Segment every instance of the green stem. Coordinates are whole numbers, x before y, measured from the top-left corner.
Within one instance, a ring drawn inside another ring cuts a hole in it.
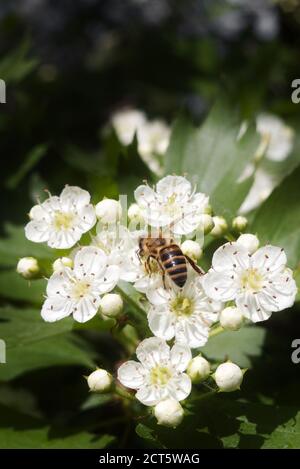
[[[116,387],[115,392],[115,394],[119,397],[133,401],[135,400],[135,397],[125,390],[119,387]]]
[[[224,332],[224,330],[222,326],[218,326],[216,327],[210,331],[209,337],[212,337],[217,335],[223,332]]]
[[[228,241],[231,242],[235,242],[236,240],[237,239],[233,236],[234,235],[228,232],[225,236],[224,234],[224,238]]]
[[[190,398],[190,402],[192,403],[196,401],[200,401],[205,399],[214,395],[219,391],[216,390],[215,390],[202,394],[200,394],[193,396]]]

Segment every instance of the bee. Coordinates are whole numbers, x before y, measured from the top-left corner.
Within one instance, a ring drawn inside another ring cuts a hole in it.
[[[161,231],[158,237],[141,237],[139,240],[139,246],[138,255],[140,259],[144,258],[147,271],[151,273],[153,269],[151,265],[151,259],[154,259],[157,263],[162,274],[164,287],[166,290],[166,282],[165,284],[166,275],[180,288],[184,287],[187,279],[187,264],[188,262],[199,275],[203,275],[205,272],[198,266],[195,263],[189,256],[184,255],[180,247],[176,244],[172,238],[167,238],[163,237]]]

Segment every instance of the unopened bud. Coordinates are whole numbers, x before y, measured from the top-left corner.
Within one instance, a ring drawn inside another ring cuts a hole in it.
[[[100,302],[100,307],[101,313],[105,318],[109,318],[116,317],[122,312],[123,308],[123,302],[122,297],[118,294],[109,294],[111,293],[104,295]]]
[[[215,372],[214,376],[216,383],[218,386],[220,391],[225,392],[231,392],[239,389],[243,379],[243,373],[239,366],[235,364],[230,362],[226,362],[218,366]]]
[[[59,272],[61,271],[66,267],[72,268],[73,266],[73,261],[71,258],[65,257],[61,257],[63,258],[59,258],[54,261],[52,266],[54,272]]]
[[[216,216],[214,216],[213,219],[214,226],[210,233],[212,235],[216,237],[221,237],[228,229],[228,225],[224,217]]]
[[[201,221],[199,228],[205,235],[209,234],[214,227],[214,223],[213,218],[210,214],[203,214],[201,218],[202,218]]]
[[[237,330],[242,326],[244,319],[244,317],[240,310],[236,307],[228,307],[224,309],[223,309],[220,314],[220,322],[221,326],[225,329],[236,331]]]
[[[103,223],[115,223],[120,220],[120,219],[122,215],[122,208],[120,202],[117,201],[113,199],[104,199],[98,203],[95,207],[96,215],[99,220]]]
[[[238,232],[242,232],[247,228],[248,222],[247,218],[243,216],[238,216],[234,218],[232,222],[232,227],[234,231]]]
[[[158,424],[163,426],[175,428],[182,422],[184,414],[183,408],[178,401],[172,398],[170,398],[162,401],[157,404],[154,408],[154,414],[157,420]]]
[[[132,204],[131,204],[128,210],[128,216],[129,220],[138,223],[140,223],[144,221],[144,219],[142,215],[142,212],[138,204],[134,203]]]
[[[243,234],[241,235],[240,235],[236,242],[246,248],[250,254],[252,254],[258,249],[259,245],[259,242],[258,237],[252,234]]]
[[[106,371],[107,370],[102,369],[98,369],[93,372],[87,377],[87,382],[89,387],[92,392],[95,392],[104,393],[109,391],[112,385],[113,380],[111,374]]]
[[[36,259],[32,257],[25,257],[20,259],[17,265],[16,269],[18,273],[26,279],[33,279],[37,277],[40,271],[37,259]]]
[[[199,355],[192,359],[189,364],[187,369],[187,373],[190,377],[193,383],[198,383],[206,379],[210,374],[210,365],[208,361],[203,357]]]
[[[184,255],[186,255],[190,257],[194,260],[196,260],[200,258],[202,254],[202,250],[199,244],[199,243],[196,242],[192,240],[185,240],[181,245],[181,249]]]

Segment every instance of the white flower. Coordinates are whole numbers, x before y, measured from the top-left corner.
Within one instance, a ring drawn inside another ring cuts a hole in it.
[[[230,362],[226,362],[218,366],[215,372],[214,378],[221,392],[231,392],[239,389],[243,379],[243,373],[241,369],[235,364]]]
[[[220,316],[220,323],[223,328],[226,329],[235,331],[239,329],[242,325],[244,320],[244,316],[243,315],[239,309],[235,307],[228,307],[221,311]]]
[[[168,427],[175,428],[182,422],[184,416],[184,412],[182,407],[178,401],[172,398],[170,398],[160,402],[155,406],[154,410],[154,414],[157,420],[158,424]]]
[[[208,339],[210,327],[218,318],[218,312],[222,307],[221,303],[212,301],[206,296],[203,290],[200,277],[195,277],[194,280],[188,280],[183,288],[184,289],[174,288],[165,292],[165,300],[158,304],[151,304],[148,314],[149,327],[155,336],[168,340],[174,339],[178,342],[187,344],[192,348],[196,348],[204,345]]]
[[[120,202],[113,199],[104,199],[98,203],[95,207],[95,210],[97,218],[104,224],[109,223],[115,223],[119,221],[122,215],[122,208]]]
[[[186,178],[179,176],[167,176],[159,181],[156,186],[155,190],[146,185],[142,185],[137,188],[135,192],[135,199],[141,210],[143,217],[150,226],[157,227],[169,226],[172,232],[179,235],[191,233],[200,225],[206,208],[208,204],[208,198],[205,194],[192,192],[192,187],[190,183]]]
[[[17,272],[18,273],[22,276],[27,279],[31,279],[35,277],[39,272],[39,267],[37,259],[36,259],[32,257],[24,257],[19,260],[16,268]]]
[[[59,196],[51,196],[44,202],[33,207],[30,212],[31,221],[25,226],[25,234],[28,239],[34,242],[46,242],[50,247],[60,249],[66,249],[75,245],[80,239],[83,233],[87,232],[94,226],[96,219],[94,208],[90,203],[90,196],[88,192],[77,187],[67,186]]]
[[[146,114],[138,110],[130,109],[128,110],[123,110],[116,113],[112,116],[112,124],[120,141],[125,145],[129,145],[132,141],[136,132],[147,123]]]
[[[260,114],[257,118],[257,130],[261,136],[261,143],[258,152],[263,154],[264,152],[267,158],[274,161],[282,161],[288,157],[292,150],[294,141],[294,134],[293,129],[285,125],[285,123],[277,116],[269,114]]]
[[[107,370],[102,369],[98,369],[93,372],[87,377],[87,382],[89,387],[92,392],[101,392],[99,393],[107,392],[109,391],[112,385],[113,380],[111,374],[106,371]]]
[[[226,243],[214,253],[212,261],[212,269],[204,276],[203,286],[208,296],[217,301],[225,301],[235,300],[237,306],[244,316],[255,322],[263,321],[269,318],[272,312],[279,311],[292,306],[294,302],[297,289],[290,269],[286,268],[287,259],[283,249],[269,245],[260,248],[253,254],[249,253],[244,247],[237,243]]]
[[[164,155],[168,147],[171,133],[170,129],[164,121],[160,120],[156,120],[145,123],[146,124],[138,129],[138,149],[139,153],[144,161],[155,174],[162,175],[163,169],[158,157],[160,155]]]
[[[122,297],[118,294],[113,294],[109,293],[105,295],[104,296],[100,302],[100,307],[102,315],[106,318],[116,317],[117,316],[122,312],[123,308],[123,302]]]
[[[89,320],[96,314],[100,304],[101,295],[110,291],[114,288],[118,279],[118,268],[114,266],[109,266],[107,257],[101,249],[91,246],[89,247],[84,247],[77,251],[74,260],[74,265],[73,269],[66,267],[59,272],[55,272],[50,278],[47,285],[47,298],[43,305],[41,315],[45,321],[52,322],[59,320],[72,314],[74,319],[79,322],[85,322]]]
[[[246,197],[239,210],[240,213],[245,214],[258,207],[263,201],[267,199],[275,187],[277,183],[273,176],[263,169],[259,168],[255,173],[254,177],[254,181],[249,192]]]
[[[198,383],[206,379],[210,374],[210,365],[208,361],[203,357],[199,355],[192,359],[187,369],[187,373],[190,377],[193,383]]]
[[[202,250],[199,243],[196,242],[192,240],[185,240],[181,245],[181,249],[184,255],[186,255],[190,257],[194,260],[196,260],[200,258],[202,254]]]
[[[236,242],[241,245],[251,254],[252,254],[258,249],[259,245],[259,240],[256,235],[250,234],[251,233],[247,233],[240,235]]]
[[[66,267],[68,267],[72,268],[73,266],[73,261],[71,258],[65,257],[61,257],[63,258],[59,258],[54,261],[52,266],[54,272],[58,272],[62,270]]]
[[[192,357],[189,347],[183,344],[175,344],[171,349],[164,340],[155,337],[151,337],[142,341],[136,349],[136,355],[139,362],[130,360],[124,363],[118,370],[118,379],[126,387],[137,390],[136,398],[145,405],[149,406],[153,406],[166,399],[172,398],[178,401],[185,400],[191,391],[191,381],[185,371]]]

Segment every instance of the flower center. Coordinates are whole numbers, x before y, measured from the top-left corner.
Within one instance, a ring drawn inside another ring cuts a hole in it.
[[[150,374],[150,378],[151,384],[155,385],[159,385],[161,386],[166,385],[172,376],[171,370],[166,367],[158,365],[151,370]]]
[[[58,212],[56,212],[54,219],[54,225],[56,229],[56,230],[69,229],[71,228],[73,223],[74,217],[74,215],[70,213]]]
[[[89,292],[90,288],[90,284],[83,280],[80,280],[75,283],[72,289],[72,297],[77,300],[78,300],[83,297]]]
[[[179,296],[178,295],[171,303],[171,310],[178,316],[190,316],[193,312],[193,301],[190,299],[185,297]]]
[[[179,204],[175,202],[177,202],[177,197],[176,193],[173,193],[172,195],[167,198],[167,202],[164,205],[164,209],[168,214],[170,216],[175,216],[180,214],[181,212],[181,210]]]
[[[241,279],[241,287],[252,292],[257,292],[261,290],[263,286],[263,276],[255,269],[248,269],[242,274]]]

